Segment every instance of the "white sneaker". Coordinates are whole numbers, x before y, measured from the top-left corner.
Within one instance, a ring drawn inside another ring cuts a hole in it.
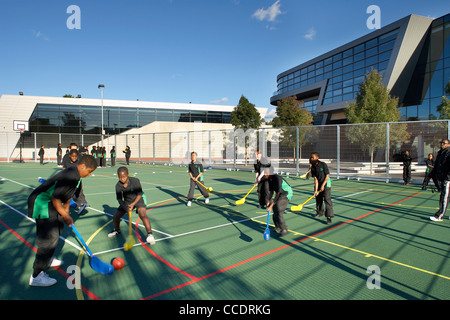
[[[109,234],[108,232],[108,237],[111,238],[115,237],[119,235],[120,235],[121,231],[120,233],[120,230],[115,230],[111,231]]]
[[[150,245],[154,245],[156,242],[152,234],[150,232],[147,236],[146,240]]]
[[[49,277],[44,271],[42,271],[35,277],[34,278],[32,274],[30,277],[29,284],[30,286],[45,287],[51,286],[57,283],[57,280]]]
[[[191,201],[188,201],[187,204],[188,207],[192,206],[191,205]]]
[[[430,220],[440,222],[444,220],[434,217],[436,216],[432,216],[431,215]]]
[[[63,265],[64,263],[64,261],[56,259],[57,258],[53,257],[49,265],[49,267],[59,267]]]
[[[205,199],[205,204],[208,204],[209,202],[209,197]]]

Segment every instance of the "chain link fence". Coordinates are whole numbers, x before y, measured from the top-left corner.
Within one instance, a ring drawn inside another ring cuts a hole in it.
[[[108,162],[111,148],[115,146],[118,161],[125,161],[123,150],[129,145],[131,152],[131,161],[146,164],[187,165],[190,161],[190,152],[195,151],[205,167],[233,170],[253,170],[255,151],[259,149],[264,155],[270,159],[276,171],[291,175],[301,175],[309,171],[309,157],[312,152],[318,152],[322,161],[328,164],[332,177],[352,179],[371,179],[385,181],[401,181],[403,172],[402,153],[408,149],[413,159],[412,168],[412,183],[418,183],[423,180],[425,169],[424,161],[430,152],[436,157],[441,139],[450,137],[448,120],[365,124],[353,124],[295,127],[224,130],[197,131],[126,134],[107,136],[83,134],[68,134],[0,132],[0,160],[9,162],[32,161],[39,162],[38,151],[42,144],[45,149],[44,162],[56,162],[57,144],[61,143],[63,150],[72,143],[87,147],[90,153],[93,146],[106,146]]]

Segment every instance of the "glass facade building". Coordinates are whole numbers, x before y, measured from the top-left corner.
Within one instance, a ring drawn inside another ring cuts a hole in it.
[[[144,108],[134,107],[120,107],[104,106],[103,111],[103,125],[106,134],[117,134],[125,131],[131,128],[139,128],[155,121],[191,122],[200,121],[203,123],[231,123],[231,112],[213,111],[202,111],[170,109]],[[30,132],[64,133],[91,134],[99,134],[101,130],[101,106],[95,106],[46,104],[45,104],[38,103],[35,108],[29,120]]]
[[[304,101],[304,107],[314,115],[314,124],[346,123],[344,107],[354,101],[360,85],[365,79],[365,75],[374,68],[382,74],[384,83],[391,90],[391,94],[398,97],[402,115],[401,120],[414,120],[435,119],[439,117],[435,108],[441,102],[445,86],[450,80],[450,14],[438,19],[434,19],[412,15],[398,21],[318,57],[280,74],[277,78],[277,90],[271,98],[271,104],[275,106],[280,99],[291,96]]]
[[[450,81],[450,14],[434,20],[432,23],[415,69],[401,110],[402,114],[401,120],[405,121],[424,120],[431,120],[438,119],[440,115],[437,109],[438,105],[442,103],[442,96],[446,95],[450,98],[445,91],[445,87]]]

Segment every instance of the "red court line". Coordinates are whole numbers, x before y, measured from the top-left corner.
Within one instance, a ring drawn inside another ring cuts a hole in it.
[[[37,252],[37,248],[35,247],[30,243],[11,228],[0,219],[0,224],[2,225],[15,236],[22,242],[29,247],[32,251]],[[99,298],[90,291],[83,286],[81,286],[84,293],[92,299],[95,300],[100,300]],[[64,270],[59,267],[53,267],[66,278],[72,277],[64,271]]]
[[[198,278],[180,269],[161,257],[148,247],[146,243],[142,241],[141,237],[138,232],[138,224],[140,219],[139,217],[135,224],[135,232],[138,239],[145,249],[149,252],[155,257],[162,262],[171,268],[194,280],[197,280]],[[163,205],[177,200],[185,197],[180,197],[178,198],[172,199],[159,204],[147,210],[147,213],[154,209]]]
[[[154,294],[144,298],[141,300],[149,300],[165,294],[179,289],[202,280],[209,278],[213,276],[224,272],[242,265],[281,250],[299,243],[311,238],[313,238],[319,235],[349,223],[355,221],[359,220],[372,214],[380,211],[412,198],[417,196],[422,193],[417,193],[417,194],[410,196],[406,198],[370,212],[358,217],[339,224],[319,232],[313,235],[305,237],[280,247],[258,255],[230,266],[214,272],[210,274],[192,280],[187,282]]]

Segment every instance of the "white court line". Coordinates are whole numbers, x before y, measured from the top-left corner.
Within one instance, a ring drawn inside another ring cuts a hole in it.
[[[2,181],[3,180],[6,180],[19,185],[32,189],[34,189],[34,187],[29,186],[16,181],[14,181],[4,177],[0,177]]]
[[[224,227],[251,220],[256,219],[267,216],[266,214],[262,215],[237,221],[231,222],[224,224],[201,229],[191,231],[183,233],[176,235],[172,235],[155,230],[153,230],[157,232],[166,235],[166,237],[158,239],[154,239],[157,241],[161,241],[175,238],[183,236],[202,232],[219,228]],[[337,200],[365,193],[373,191],[371,189],[351,194],[335,198],[332,198],[332,200]],[[95,253],[95,255],[121,250],[123,248],[117,248],[109,250]],[[91,207],[88,208],[98,212],[106,215],[113,216],[113,215]],[[15,211],[23,215],[23,214],[8,205],[6,205]],[[312,203],[304,207],[315,205],[316,204]],[[17,183],[17,182],[7,179],[7,180],[12,182]],[[121,219],[128,222],[129,221],[123,218]],[[141,245],[140,242],[139,244],[135,244],[135,246]],[[31,188],[30,186],[22,185]],[[0,200],[1,203],[5,203],[4,202]],[[138,225],[141,226],[143,225]]]
[[[25,214],[16,209],[8,204],[1,200],[0,199],[0,203],[4,205],[15,212],[19,214],[28,220],[35,224],[35,220],[29,217]],[[59,236],[59,238],[73,247],[80,251],[82,251],[83,250],[85,254],[87,254],[84,249],[83,249],[66,238],[62,236]],[[93,253],[93,255],[120,250],[124,248],[122,247],[114,249],[113,249],[96,253]],[[90,209],[107,215],[114,216],[97,209],[90,207]],[[171,235],[154,229],[152,231],[160,233],[164,235],[168,236],[168,238],[172,237]],[[128,220],[122,218],[122,220],[128,222]],[[139,224],[139,226],[145,228],[144,226]],[[135,246],[142,245],[140,244],[136,244]]]
[[[114,215],[94,208],[92,207],[87,207],[88,210],[91,209],[94,211],[105,214],[106,215],[113,217]],[[165,235],[170,237],[171,235],[158,230],[152,228],[152,231]],[[127,224],[129,221],[129,220],[124,218],[121,218],[121,220],[125,221]],[[141,224],[138,224],[139,227],[145,228],[145,226]]]
[[[1,203],[13,210],[34,223],[36,223],[34,219],[30,218],[25,214],[19,211],[13,207],[0,200],[0,204]],[[0,177],[0,179],[4,179],[5,180],[31,189],[35,189],[34,187],[26,185],[21,183],[4,177]],[[114,215],[105,212],[94,208],[92,207],[88,207],[88,211],[90,209],[109,216],[113,217]],[[73,244],[73,243],[61,236],[60,235],[60,239],[70,244],[76,248],[81,250],[81,248]],[[168,236],[170,237],[171,235],[158,230],[152,228],[152,231],[159,233],[163,235]],[[129,220],[125,219],[126,218],[121,218],[121,220],[125,221],[127,224]],[[146,228],[142,224],[138,224],[139,227]]]
[[[264,214],[252,218],[248,218],[237,221],[227,223],[215,226],[205,228],[191,231],[175,235],[171,235],[164,238],[155,239],[156,241],[157,242],[175,238],[192,234],[194,234],[215,229],[225,227],[236,224],[252,220],[252,221],[259,218],[268,216],[266,215],[268,214]],[[332,198],[332,200],[337,200],[365,193],[370,192],[373,190],[371,189],[363,191],[335,198]],[[112,249],[95,253],[96,255],[117,251],[121,249],[122,248],[118,248],[116,249]],[[315,205],[315,203],[311,203],[313,204],[306,205],[305,207],[313,205]],[[141,246],[142,244],[138,243],[140,244],[135,244],[135,246]]]
[[[35,220],[29,217],[25,214],[19,211],[13,207],[4,202],[5,201],[0,200],[0,203],[4,205],[12,210],[17,213],[21,215],[27,219],[35,224],[36,223]],[[59,238],[70,245],[78,250],[81,250],[85,251],[82,248],[72,242],[61,236],[59,236]]]

